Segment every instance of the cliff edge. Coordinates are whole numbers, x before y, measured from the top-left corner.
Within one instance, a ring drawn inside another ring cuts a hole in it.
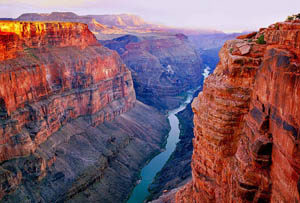
[[[291,21],[274,24],[258,32],[239,37],[235,40],[227,41],[220,52],[220,62],[214,72],[205,81],[203,90],[193,102],[194,120],[194,131],[195,137],[193,141],[194,148],[192,160],[192,181],[183,187],[176,195],[176,202],[294,202],[298,202],[300,198],[300,154],[299,150],[300,102],[300,20],[292,20]]]
[[[92,126],[96,126],[106,121],[110,121],[120,114],[129,110],[135,105],[136,100],[130,71],[122,62],[118,54],[104,47],[98,43],[95,37],[88,29],[87,25],[79,23],[45,22],[32,22],[0,21],[0,176],[0,198],[16,189],[26,175],[33,176],[40,180],[46,175],[46,171],[55,161],[55,155],[46,158],[35,154],[37,148],[70,121],[81,117]],[[25,156],[29,157],[25,165],[17,169],[13,167],[7,168],[2,168],[2,164],[6,161]]]

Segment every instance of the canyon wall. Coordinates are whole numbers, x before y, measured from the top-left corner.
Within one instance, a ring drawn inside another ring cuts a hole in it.
[[[300,120],[299,115],[300,77],[300,21],[295,21],[276,23],[258,32],[239,37],[235,40],[227,41],[220,52],[220,62],[213,74],[206,79],[203,90],[193,102],[194,120],[194,131],[195,137],[193,141],[194,149],[192,159],[192,181],[183,187],[176,195],[176,202],[298,202],[300,198],[299,193],[300,189],[299,179],[300,175],[299,164],[299,130]]]
[[[160,151],[167,138],[169,127],[166,117],[153,108],[141,103],[137,101],[134,107],[118,116],[113,121],[105,121],[101,125],[94,126],[87,120],[83,117],[78,118],[70,121],[56,132],[51,135],[43,144],[39,145],[36,151],[28,156],[19,158],[4,162],[0,166],[0,176],[8,179],[0,179],[0,184],[5,195],[0,202],[24,202],[28,203],[37,202],[104,202],[106,203],[125,202],[139,178],[140,170],[149,159]]]
[[[105,120],[111,119],[132,107],[135,101],[135,95],[130,72],[122,62],[117,53],[110,51],[99,44],[94,36],[88,29],[86,25],[67,23],[34,23],[12,22],[1,22],[0,27],[2,54],[0,64],[0,92],[1,114],[2,121],[1,128],[0,162],[19,156],[25,155],[31,152],[49,136],[69,120],[80,116],[89,115],[92,123],[97,124],[101,123]]]
[[[46,175],[45,169],[51,166],[55,161],[55,156],[44,158],[32,156],[40,145],[70,121],[81,117],[92,126],[96,126],[106,121],[112,120],[117,116],[131,109],[136,102],[131,73],[123,63],[117,53],[106,48],[99,44],[95,37],[88,29],[87,25],[79,23],[61,23],[1,21],[0,26],[0,163],[6,161],[26,156],[31,157],[22,169],[4,168],[0,165],[0,198],[16,189],[17,185],[21,183],[24,174],[35,176],[40,180]]]
[[[167,34],[163,35],[157,35],[149,37],[139,37],[131,35],[127,35],[122,37],[107,41],[102,42],[104,46],[117,51],[125,63],[131,71],[138,100],[153,106],[161,110],[172,109],[181,104],[184,100],[184,96],[182,93],[190,89],[198,87],[202,82],[203,78],[202,74],[204,67],[201,59],[195,48],[190,43],[185,35],[181,34]]]
[[[46,13],[42,14],[32,13],[23,14],[15,20],[44,21],[77,22],[86,23],[91,31],[95,34],[98,39],[102,39],[101,43],[105,46],[118,52],[125,63],[132,73],[134,84],[138,99],[146,104],[154,106],[161,110],[172,109],[178,106],[184,101],[184,97],[183,93],[189,89],[197,87],[202,83],[203,78],[201,74],[204,68],[201,58],[198,52],[185,35],[176,33],[184,30],[174,30],[145,22],[144,20],[137,16],[125,14],[119,15],[96,15],[80,16],[70,12],[54,12],[48,14]],[[111,39],[112,36],[115,39],[103,41],[105,39]]]

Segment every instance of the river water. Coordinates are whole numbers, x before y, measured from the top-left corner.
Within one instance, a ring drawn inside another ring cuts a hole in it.
[[[175,109],[168,112],[168,118],[170,123],[171,129],[169,133],[167,140],[166,149],[155,157],[142,169],[141,174],[141,180],[137,186],[134,189],[127,203],[143,203],[147,196],[150,194],[148,190],[148,186],[152,183],[156,173],[160,171],[165,164],[176,147],[177,142],[179,142],[180,129],[179,128],[179,120],[175,114],[185,109],[186,105],[190,103],[193,98],[194,91],[187,91],[187,98],[185,102],[179,107]]]

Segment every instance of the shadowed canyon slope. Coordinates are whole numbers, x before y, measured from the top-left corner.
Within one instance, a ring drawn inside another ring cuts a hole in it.
[[[204,67],[201,59],[195,48],[191,44],[186,36],[182,34],[178,34],[174,35],[170,34],[158,35],[150,37],[140,37],[129,35],[103,42],[103,45],[118,52],[126,65],[128,66],[131,71],[137,96],[137,98],[145,103],[156,107],[159,109],[172,109],[179,105],[184,99],[184,95],[180,95],[188,90],[199,86],[202,82],[203,77],[202,74]]]
[[[169,127],[165,117],[150,107],[136,101],[131,74],[117,53],[106,48],[99,44],[95,37],[89,30],[87,25],[79,23],[0,21],[0,155],[0,198],[9,202],[50,202],[72,200],[82,201],[86,199],[110,202],[125,200],[136,180],[139,170],[151,155],[158,152],[165,139]],[[91,187],[97,187],[103,194],[95,193]],[[120,192],[116,192],[117,187],[122,188]],[[121,168],[124,173],[118,173]]]
[[[226,42],[220,53],[220,62],[213,74],[206,79],[203,90],[194,101],[192,106],[195,114],[194,119],[194,148],[192,160],[192,174],[193,180],[181,189],[176,195],[176,202],[294,202],[298,202],[300,198],[299,193],[300,174],[299,165],[299,134],[300,118],[299,105],[300,89],[299,85],[300,61],[300,20],[273,24],[266,29],[262,29],[257,33],[242,36],[237,39]]]

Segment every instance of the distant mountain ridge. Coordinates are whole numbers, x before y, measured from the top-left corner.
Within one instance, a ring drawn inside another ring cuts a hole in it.
[[[26,21],[50,21],[73,22],[79,22],[83,23],[88,24],[90,30],[96,35],[97,39],[102,40],[112,39],[121,36],[125,34],[142,35],[149,35],[165,33],[182,33],[186,35],[194,35],[217,34],[226,34],[221,31],[214,30],[200,29],[193,29],[177,28],[160,25],[155,24],[147,22],[139,16],[131,14],[123,14],[101,15],[84,15],[82,16],[72,12],[54,12],[50,13],[25,13],[14,19],[9,20]]]
[[[129,14],[111,15],[91,15],[81,16],[76,14],[72,12],[54,12],[50,13],[27,13],[23,14],[14,20],[21,21],[50,21],[73,22],[79,22],[87,24],[90,30],[95,34],[98,39],[114,38],[126,34],[134,34],[139,33],[141,34],[146,33],[161,32],[159,25],[156,25],[145,22],[141,17],[134,15]],[[109,37],[110,34],[113,37]]]

